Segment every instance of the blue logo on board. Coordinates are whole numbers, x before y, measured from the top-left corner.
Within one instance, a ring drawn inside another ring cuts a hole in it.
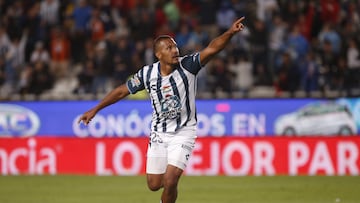
[[[12,104],[0,104],[0,137],[26,137],[35,135],[39,131],[40,125],[40,120],[37,114],[30,110],[21,106]]]

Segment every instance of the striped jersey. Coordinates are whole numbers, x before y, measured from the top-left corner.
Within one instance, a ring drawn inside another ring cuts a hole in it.
[[[192,126],[196,127],[197,120],[196,115],[195,99],[196,93],[196,74],[200,71],[201,67],[199,53],[194,53],[194,54],[181,57],[180,56],[178,65],[174,69],[172,73],[166,76],[161,76],[160,69],[160,63],[158,62],[143,67],[126,82],[129,91],[132,95],[141,90],[146,89],[150,97],[153,111],[152,115],[151,130],[157,132],[174,132],[185,126]]]

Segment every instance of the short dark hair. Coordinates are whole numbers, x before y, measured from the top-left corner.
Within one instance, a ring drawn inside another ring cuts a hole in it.
[[[166,39],[172,39],[172,37],[168,35],[162,35],[158,36],[154,41],[153,46],[154,53],[155,51],[155,54],[161,41],[165,40]]]

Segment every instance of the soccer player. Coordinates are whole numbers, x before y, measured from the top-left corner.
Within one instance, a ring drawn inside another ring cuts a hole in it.
[[[97,105],[82,115],[79,120],[87,125],[96,114],[102,109],[122,99],[130,94],[134,94],[141,90],[146,89],[150,97],[153,110],[151,126],[151,132],[147,152],[146,170],[147,178],[147,183],[150,190],[157,191],[162,188],[163,189],[160,203],[175,203],[177,196],[177,188],[179,180],[187,164],[195,144],[197,123],[195,103],[196,85],[196,75],[202,67],[227,45],[233,35],[242,30],[244,26],[242,23],[244,16],[234,22],[230,28],[225,32],[211,41],[208,46],[201,51],[193,54],[181,57],[176,42],[170,36],[164,35],[157,37],[154,42],[154,53],[159,61],[143,67],[124,84],[119,86],[106,95]]]

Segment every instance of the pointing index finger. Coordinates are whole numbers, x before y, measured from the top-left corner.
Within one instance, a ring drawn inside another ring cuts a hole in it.
[[[236,23],[241,23],[245,18],[244,16],[242,17],[236,21],[238,22]]]

